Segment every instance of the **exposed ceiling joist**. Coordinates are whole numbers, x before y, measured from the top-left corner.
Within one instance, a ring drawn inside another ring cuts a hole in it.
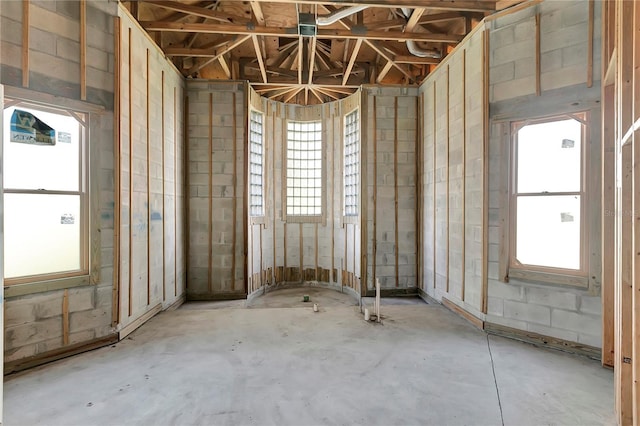
[[[289,38],[299,38],[296,28],[273,27],[229,24],[185,23],[154,21],[143,21],[139,23],[148,31],[193,32],[211,34],[226,34],[275,36]],[[352,26],[350,30],[330,29],[318,29],[317,36],[321,38],[352,39],[364,38],[371,40],[407,41],[408,40],[430,42],[459,43],[464,36],[453,34],[437,34],[410,32],[398,33],[400,32],[369,31]]]
[[[220,56],[225,54],[239,45],[243,43],[252,36],[248,35],[247,36],[240,38],[234,42],[229,44],[223,49],[222,49],[214,56],[197,65],[195,65],[187,71],[186,75],[191,75],[199,71],[203,68],[216,60]]]
[[[443,59],[423,56],[446,56],[481,19],[497,9],[496,0],[209,0],[135,0],[123,3],[131,9],[138,8],[138,21],[156,40],[163,51],[186,76],[214,79],[247,79],[258,93],[281,102],[314,103],[336,100],[353,93],[361,84],[417,84]],[[515,3],[523,0],[501,0],[500,4]]]
[[[296,3],[317,5],[328,4],[339,6],[356,6],[360,5],[373,7],[396,8],[400,7],[413,8],[421,8],[423,7],[436,10],[453,10],[464,11],[487,12],[496,10],[496,0],[346,0],[336,1],[314,0],[296,0]],[[282,3],[290,4],[292,0],[254,0],[259,2]],[[241,0],[229,0],[232,1],[243,1]]]
[[[352,52],[347,66],[344,72],[342,83],[342,85],[345,85],[350,75],[356,60],[358,54],[363,42],[363,38],[358,38]]]
[[[221,22],[227,22],[244,23],[248,22],[245,18],[238,16],[231,15],[226,13],[211,10],[207,8],[195,5],[191,5],[174,1],[150,0],[140,0],[138,1],[154,5],[165,9],[188,14],[193,16],[197,16]]]
[[[253,44],[258,62],[259,64],[260,70],[263,80],[264,84],[268,82],[266,70],[265,66],[260,47],[260,44],[256,35],[253,35],[252,38]]]
[[[265,25],[265,18],[263,13],[262,8],[260,3],[256,1],[250,1],[250,5],[254,15],[258,24],[263,25]]]

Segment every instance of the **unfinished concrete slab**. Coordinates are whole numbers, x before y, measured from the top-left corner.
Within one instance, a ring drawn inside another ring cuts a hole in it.
[[[598,362],[487,335],[439,305],[386,305],[384,325],[363,322],[358,306],[326,306],[317,314],[311,306],[299,308],[240,309],[236,304],[214,310],[188,304],[175,311],[161,313],[118,344],[8,377],[5,384],[6,424],[83,424],[87,425],[138,424],[502,424],[608,424],[613,422],[612,372],[601,368]],[[273,292],[273,301],[292,298],[287,292]]]

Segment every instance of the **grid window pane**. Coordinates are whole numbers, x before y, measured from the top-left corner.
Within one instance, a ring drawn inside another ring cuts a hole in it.
[[[345,116],[344,143],[344,212],[345,216],[358,216],[359,174],[359,152],[360,146],[359,123],[359,115],[357,109]]]
[[[320,122],[295,122],[291,121],[286,124],[288,137],[287,146],[287,215],[294,215],[314,216],[321,215],[322,203],[322,127]]]
[[[249,178],[250,184],[250,216],[264,216],[263,185],[263,115],[255,111],[251,111],[250,118],[250,174]]]

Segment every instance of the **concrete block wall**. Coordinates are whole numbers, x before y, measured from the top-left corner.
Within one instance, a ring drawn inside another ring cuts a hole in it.
[[[483,39],[481,31],[476,31],[463,42],[420,86],[420,95],[423,106],[421,119],[423,124],[422,143],[423,176],[422,181],[422,252],[423,272],[420,287],[426,294],[440,301],[443,297],[481,317],[482,299],[482,266],[483,256],[482,225],[483,187],[483,122],[485,110],[483,103]]]
[[[182,77],[129,14],[120,6],[121,61],[120,74],[120,203],[120,250],[119,329],[122,329],[153,309],[164,308],[183,298],[185,285],[184,248],[184,169],[183,116],[184,82]]]
[[[587,87],[588,51],[588,1],[546,1],[490,23],[490,80],[491,120],[489,148],[489,188],[488,303],[485,321],[595,347],[601,347],[600,242],[600,155],[601,149],[599,117],[600,81],[600,3],[595,1],[593,68],[593,87]],[[591,113],[588,153],[587,193],[589,198],[587,219],[588,239],[584,246],[588,248],[588,286],[579,287],[558,283],[546,283],[520,280],[512,277],[504,282],[510,272],[502,267],[501,256],[508,252],[508,206],[509,122],[577,111],[587,111]],[[535,16],[540,13],[541,95],[535,96]]]
[[[114,333],[113,321],[114,213],[114,73],[114,37],[113,18],[117,13],[117,3],[89,0],[86,5],[87,9],[86,33],[87,39],[86,101],[81,101],[80,60],[80,6],[79,2],[32,1],[29,6],[30,26],[29,52],[30,60],[28,69],[22,69],[22,2],[3,2],[0,8],[0,83],[5,85],[5,95],[89,112],[90,186],[91,211],[90,228],[91,247],[90,260],[90,285],[66,289],[69,310],[63,310],[64,289],[32,293],[16,286],[5,290],[4,363],[15,364],[29,358],[45,356],[50,351],[77,344],[89,344]],[[64,344],[63,325],[67,320],[69,324],[68,343]],[[29,74],[29,84],[23,88],[22,71]]]
[[[188,80],[186,85],[188,114],[187,129],[187,168],[188,218],[187,299],[211,299],[244,297],[247,293],[245,271],[245,228],[248,213],[244,209],[245,183],[245,171],[247,113],[246,86],[243,82],[232,82]]]
[[[362,196],[363,205],[367,210],[366,223],[367,241],[362,244],[366,247],[367,269],[367,288],[371,290],[375,285],[374,277],[380,281],[381,288],[388,291],[411,292],[417,288],[417,226],[416,213],[417,201],[416,162],[418,121],[418,92],[416,88],[396,87],[364,87],[366,106],[362,124],[363,132],[367,137],[363,147],[363,155],[366,155],[366,167],[362,169],[366,176],[366,186]],[[376,245],[375,263],[373,245]],[[374,233],[374,209],[375,211],[375,236]],[[397,150],[393,147],[397,141]],[[376,144],[374,153],[374,137]]]
[[[359,292],[360,262],[360,225],[358,220],[344,218],[343,213],[343,116],[360,106],[360,93],[339,101],[319,106],[305,107],[269,101],[259,97],[254,91],[250,90],[249,102],[253,108],[263,113],[263,140],[265,152],[265,197],[266,213],[264,218],[250,218],[250,237],[248,243],[249,293],[256,292],[266,286],[281,284],[318,283],[335,287],[346,286]],[[302,121],[321,120],[323,125],[324,165],[323,193],[325,194],[323,220],[317,223],[301,223],[286,219],[284,214],[283,181],[286,150],[286,120],[298,120]]]

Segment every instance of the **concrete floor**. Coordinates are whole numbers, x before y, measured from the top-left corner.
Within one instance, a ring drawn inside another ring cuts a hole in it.
[[[5,378],[5,425],[162,425],[166,424],[293,425],[339,424],[464,425],[614,424],[612,372],[601,368],[598,362],[485,334],[437,304],[409,303],[383,305],[384,325],[364,322],[353,302],[324,289],[311,298],[322,300],[320,313],[312,312],[311,304],[297,307],[306,289],[273,292],[251,309],[244,309],[244,302],[190,303],[175,311],[161,313],[120,343]]]

